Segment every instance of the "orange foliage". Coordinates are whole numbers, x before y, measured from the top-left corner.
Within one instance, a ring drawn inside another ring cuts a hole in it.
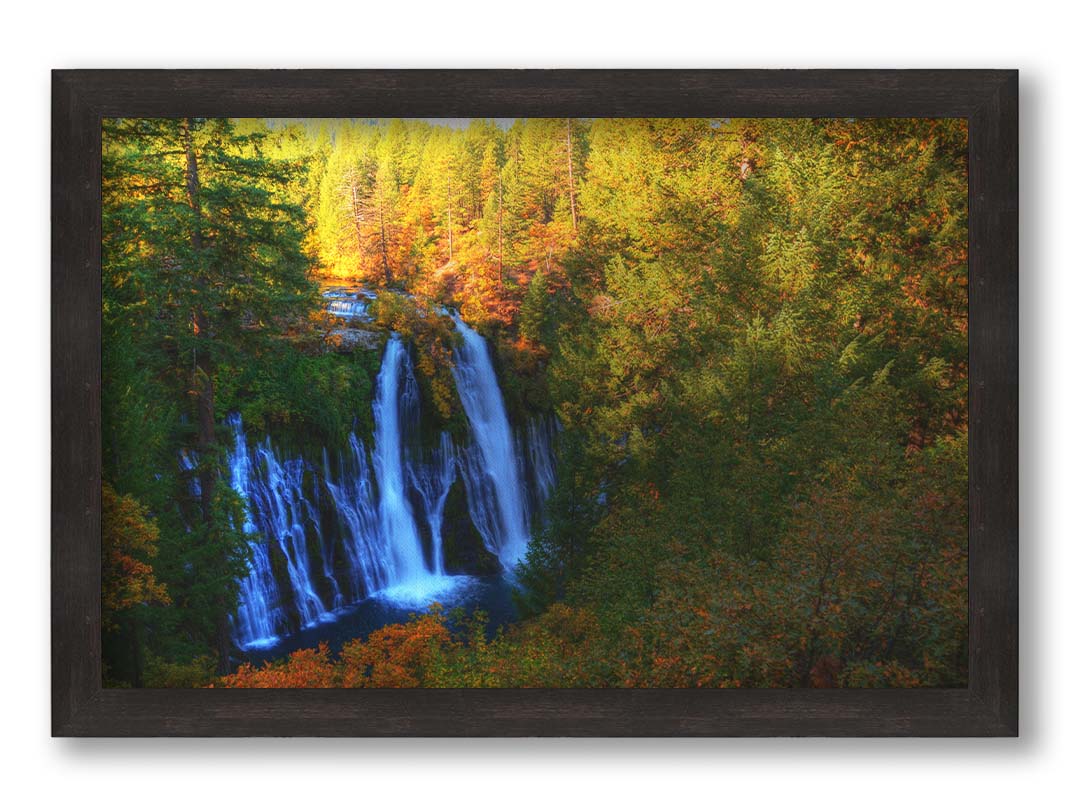
[[[317,649],[306,649],[295,651],[285,661],[273,662],[258,668],[248,664],[241,665],[236,673],[220,678],[223,688],[330,688],[338,686],[336,665],[330,661],[330,653],[325,643],[320,643]]]
[[[297,688],[544,687],[609,686],[602,656],[603,637],[593,612],[556,604],[535,620],[502,632],[491,643],[486,640],[482,615],[456,620],[462,633],[451,632],[439,607],[406,623],[386,626],[370,634],[366,640],[354,640],[343,646],[338,660],[333,660],[327,646],[293,652],[287,659],[255,667],[247,663],[218,683],[221,688]]]
[[[452,645],[452,638],[440,613],[436,612],[416,618],[406,624],[389,625],[372,633],[366,641],[355,640],[345,645],[341,653],[340,673],[342,685],[347,688],[404,688],[424,685],[430,669],[441,653]]]
[[[119,496],[108,483],[102,486],[102,623],[105,629],[114,630],[118,626],[116,614],[143,604],[169,605],[171,601],[165,584],[158,583],[151,565],[145,561],[157,555],[158,525],[148,517],[146,509],[131,496]]]

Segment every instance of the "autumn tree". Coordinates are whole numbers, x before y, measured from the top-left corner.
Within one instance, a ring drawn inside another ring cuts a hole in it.
[[[139,686],[143,665],[141,655],[143,617],[138,612],[142,607],[150,605],[166,606],[172,602],[165,585],[157,580],[151,561],[158,553],[159,528],[142,505],[130,496],[121,496],[106,482],[102,488],[101,623],[105,636],[112,637],[120,632],[130,645],[128,653],[133,664],[132,683]]]

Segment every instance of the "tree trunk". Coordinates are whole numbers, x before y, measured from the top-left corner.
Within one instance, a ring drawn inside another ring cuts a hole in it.
[[[216,533],[213,516],[213,499],[218,475],[215,452],[216,448],[215,413],[213,381],[213,366],[210,349],[197,357],[195,349],[192,375],[192,393],[196,396],[198,428],[197,444],[201,467],[199,471],[201,516],[207,535],[212,538]],[[186,160],[185,177],[187,200],[192,212],[191,245],[198,258],[204,247],[202,233],[202,213],[198,167],[190,119],[183,120],[183,132]],[[226,604],[220,601],[215,626],[215,635],[218,652],[218,669],[221,675],[228,673],[230,668],[229,622]],[[210,322],[201,308],[193,311],[194,336],[207,338],[210,334]],[[201,264],[197,263],[194,267],[197,271],[197,280],[202,282]]]
[[[572,135],[571,130],[571,121],[568,117],[567,122],[567,145],[568,175],[570,206],[572,221],[572,228],[577,234],[577,219],[576,202],[573,169]]]
[[[498,283],[502,284],[503,278],[503,198],[502,169],[498,174]]]
[[[230,621],[225,609],[220,607],[219,616],[216,623],[216,646],[218,650],[218,664],[217,668],[220,675],[230,674],[231,668]]]
[[[754,167],[754,158],[750,151],[750,147],[755,143],[748,131],[743,129],[740,135],[739,177],[739,179],[742,183],[749,178],[753,171]]]
[[[215,440],[213,383],[211,375],[212,368],[210,351],[200,355],[195,348],[192,375],[192,391],[197,400],[198,426],[198,446],[203,467],[200,471],[202,517],[205,524],[210,525],[212,500],[216,478],[212,455]],[[186,161],[185,179],[188,204],[192,210],[193,221],[191,239],[193,251],[199,256],[203,249],[202,230],[202,213],[199,195],[200,188],[196,155],[193,144],[190,119],[184,119],[183,124]],[[202,309],[193,310],[193,330],[196,338],[209,336],[209,323]],[[202,282],[201,269],[198,263],[195,267],[197,281]]]
[[[451,180],[450,173],[447,177],[447,190],[448,212],[448,234],[449,262],[451,263],[453,259],[453,239],[452,216],[452,203]]]
[[[191,243],[194,250],[198,253],[202,250],[202,218],[199,194],[199,180],[197,163],[192,136],[192,128],[190,119],[184,118],[182,128],[186,160],[186,184],[187,200],[193,212],[193,228],[191,234]]]
[[[386,285],[392,285],[392,277],[388,263],[386,230],[384,222],[384,195],[380,179],[378,182],[378,203],[380,234],[380,246],[384,278]]]
[[[213,382],[210,375],[203,367],[203,361],[194,374],[194,391],[197,403],[198,435],[198,450],[201,455],[201,462],[209,465],[206,469],[200,470],[201,502],[201,513],[203,521],[210,526],[212,519],[212,504],[214,491],[217,479],[213,461],[210,455],[216,440],[214,414]]]
[[[358,177],[353,177],[351,188],[352,208],[357,244],[357,252],[361,261],[364,253],[362,234],[360,222],[360,201],[358,185]]]
[[[142,688],[144,677],[144,655],[143,638],[141,630],[142,626],[140,620],[135,617],[129,624],[130,637],[132,652],[132,674],[131,683],[134,688]]]

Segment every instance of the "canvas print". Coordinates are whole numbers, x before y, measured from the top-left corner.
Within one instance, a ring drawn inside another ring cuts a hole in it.
[[[166,119],[105,119],[102,134],[102,657],[106,687],[301,688],[448,687],[960,687],[967,683],[967,126],[960,119]]]

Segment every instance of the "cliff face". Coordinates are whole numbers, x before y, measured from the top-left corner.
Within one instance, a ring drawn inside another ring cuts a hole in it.
[[[463,475],[459,475],[450,488],[445,502],[442,528],[443,548],[446,567],[465,574],[476,575],[493,575],[502,573],[502,566],[498,559],[486,549],[484,535],[479,532],[470,516]]]
[[[370,595],[424,597],[428,605],[444,585],[455,584],[460,576],[491,576],[508,572],[519,563],[554,478],[552,443],[556,429],[554,420],[531,420],[517,429],[509,421],[486,341],[454,316],[458,333],[450,372],[444,372],[459,400],[447,424],[429,410],[414,366],[420,355],[418,338],[411,344],[366,322],[341,328],[339,336],[353,347],[383,347],[370,416],[355,426],[345,445],[327,447],[303,441],[297,432],[279,431],[257,440],[245,436],[239,414],[230,418],[236,440],[229,460],[231,485],[247,503],[246,531],[253,548],[249,575],[241,581],[234,638],[241,647],[261,647],[311,627]]]
[[[324,340],[328,346],[340,353],[351,353],[357,350],[376,350],[381,348],[386,338],[386,332],[368,328],[346,327],[340,327],[329,330],[325,335]]]

